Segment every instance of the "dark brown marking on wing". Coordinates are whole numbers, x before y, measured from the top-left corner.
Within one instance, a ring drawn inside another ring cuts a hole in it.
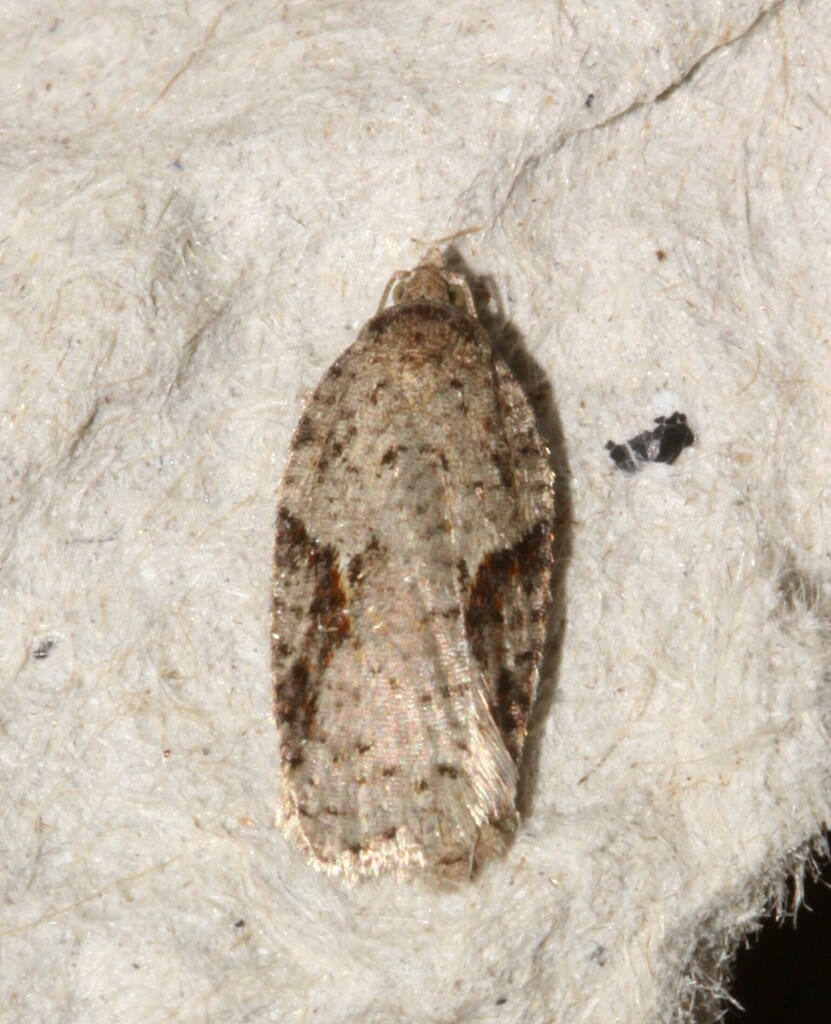
[[[351,557],[347,565],[346,575],[349,586],[353,592],[358,590],[362,584],[367,574],[377,563],[381,555],[382,549],[377,536],[373,533],[363,551],[358,552]]]
[[[383,396],[388,386],[388,381],[385,379],[377,382],[374,386],[369,396],[369,400],[372,405],[376,405]]]
[[[511,756],[518,762],[527,728],[532,696],[528,683],[528,675],[525,671],[518,680],[516,674],[503,666],[497,679],[495,697],[491,709],[495,721],[502,735]]]
[[[296,657],[289,663],[291,650],[283,640],[274,642],[272,656],[275,669],[274,715],[285,727],[283,755],[289,763],[298,763],[302,743],[314,735],[317,698],[315,681],[331,660],[335,647],[344,642],[350,633],[350,621],[346,606],[346,592],[338,564],[337,553],[333,547],[310,538],[301,520],[282,507],[278,513],[276,556],[281,573],[304,573],[312,579],[311,596],[307,609],[298,609],[309,622]]]
[[[316,437],[313,423],[311,418],[305,411],[301,416],[294,433],[292,440],[292,448],[297,449],[301,448],[315,441]]]
[[[491,461],[499,474],[501,486],[507,491],[512,491],[515,485],[514,461],[514,457],[508,449],[500,446],[491,452],[490,457]]]
[[[303,659],[296,661],[275,683],[275,717],[286,726],[286,732],[281,752],[285,762],[295,768],[303,764],[302,742],[312,734],[317,707],[316,693],[310,683],[308,666]]]
[[[489,554],[483,558],[471,583],[465,609],[465,626],[471,649],[486,678],[494,681],[494,690],[489,696],[491,712],[511,756],[518,762],[526,732],[532,699],[533,675],[540,659],[544,634],[548,579],[551,562],[551,538],[548,525],[541,522],[531,529],[514,545]],[[525,647],[518,649],[510,642],[516,634],[518,625],[524,625]]]
[[[387,449],[381,459],[381,465],[394,467],[397,461],[399,452],[401,450],[399,445],[394,444]]]

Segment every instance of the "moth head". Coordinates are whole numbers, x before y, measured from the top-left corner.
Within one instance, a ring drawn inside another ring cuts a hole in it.
[[[463,275],[448,270],[440,253],[436,250],[432,250],[421,264],[411,271],[398,273],[392,280],[391,295],[393,304],[425,301],[448,306],[464,311],[475,318],[476,314],[470,289]]]

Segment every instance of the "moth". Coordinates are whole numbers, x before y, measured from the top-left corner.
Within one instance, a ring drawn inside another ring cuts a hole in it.
[[[549,453],[526,395],[480,325],[466,278],[449,271],[436,250],[412,271],[393,275],[376,314],[326,373],[305,407],[293,437],[278,500],[271,634],[275,717],[281,746],[281,826],[315,868],[350,880],[387,872],[426,871],[445,878],[470,877],[484,857],[504,849],[517,824],[516,797],[519,765],[538,682],[546,632],[553,554],[554,480]]]

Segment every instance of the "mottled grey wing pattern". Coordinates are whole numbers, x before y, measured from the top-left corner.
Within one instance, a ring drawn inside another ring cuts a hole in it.
[[[276,718],[281,738],[284,827],[319,868],[352,877],[420,866],[445,875],[470,874],[480,847],[498,847],[514,827],[517,771],[544,643],[552,555],[553,481],[545,448],[524,395],[475,319],[445,304],[413,300],[380,313],[325,375],[298,424],[281,488],[276,544],[272,639]]]

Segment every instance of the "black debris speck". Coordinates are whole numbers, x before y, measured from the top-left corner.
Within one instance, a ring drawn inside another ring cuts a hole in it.
[[[658,416],[655,420],[656,425],[653,430],[645,431],[620,444],[609,440],[605,446],[616,465],[621,471],[628,473],[638,472],[649,462],[673,463],[684,449],[694,444],[695,436],[688,424],[686,414],[674,411],[669,417]]]

